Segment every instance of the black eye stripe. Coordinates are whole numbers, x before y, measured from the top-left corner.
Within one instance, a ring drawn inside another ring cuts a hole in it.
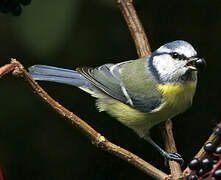
[[[176,52],[170,52],[172,53],[164,52],[154,52],[154,54],[153,52],[151,56],[154,57],[155,56],[166,55],[170,55],[172,58],[180,60],[187,60],[192,58],[196,58],[199,56],[197,54],[190,57],[186,57],[184,54],[180,54]],[[175,57],[174,55],[175,53]]]
[[[174,52],[170,53],[168,54],[170,54],[172,58],[182,60],[188,59],[185,55]]]

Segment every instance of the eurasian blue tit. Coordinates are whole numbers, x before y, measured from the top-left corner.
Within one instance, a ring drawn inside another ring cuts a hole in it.
[[[167,159],[182,162],[183,160],[179,154],[165,151],[156,144],[149,136],[149,130],[154,126],[183,112],[190,107],[195,93],[197,82],[197,72],[199,67],[205,65],[205,61],[197,57],[197,53],[190,43],[181,40],[177,40],[166,44],[154,51],[150,56],[134,60],[127,61],[116,64],[105,64],[97,68],[82,67],[72,70],[44,65],[35,65],[30,67],[29,71],[32,77],[36,80],[57,82],[76,86],[97,98],[96,105],[99,111],[105,111],[123,124],[132,129],[141,137],[149,142]]]

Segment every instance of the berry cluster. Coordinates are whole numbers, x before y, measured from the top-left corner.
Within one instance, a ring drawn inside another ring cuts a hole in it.
[[[25,6],[30,4],[31,2],[31,0],[0,0],[0,12],[5,13],[9,13],[9,12],[13,14],[11,15],[18,16],[21,14],[22,10],[22,5]]]
[[[205,157],[201,158],[194,158],[189,164],[189,168],[194,171],[193,172],[188,178],[188,180],[221,180],[221,145],[217,146],[217,143],[215,142],[209,142],[204,145],[204,149],[207,153]],[[218,136],[219,138],[221,135],[221,128],[217,127],[214,130],[214,134]]]

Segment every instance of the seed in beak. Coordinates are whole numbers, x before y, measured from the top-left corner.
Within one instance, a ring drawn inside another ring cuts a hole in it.
[[[205,68],[206,67],[206,63],[204,59],[203,58],[201,59],[196,60],[195,65],[196,68],[198,69]]]

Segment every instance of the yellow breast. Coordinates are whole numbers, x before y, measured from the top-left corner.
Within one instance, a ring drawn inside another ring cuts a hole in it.
[[[158,88],[161,92],[163,96],[164,102],[164,108],[168,109],[169,108],[171,109],[168,111],[173,111],[174,115],[175,115],[184,111],[191,105],[193,96],[194,96],[196,87],[196,82],[187,82],[183,84],[179,83],[173,84],[159,85]]]

